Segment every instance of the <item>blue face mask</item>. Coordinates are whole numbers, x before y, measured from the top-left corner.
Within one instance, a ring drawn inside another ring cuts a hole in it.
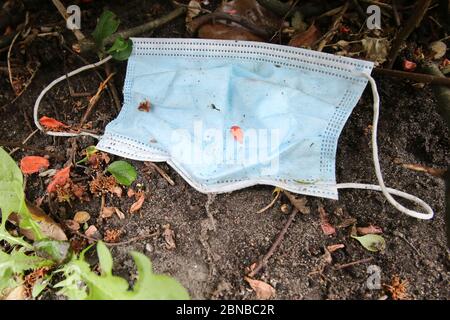
[[[193,187],[202,192],[226,192],[258,184],[272,185],[300,194],[338,199],[337,189],[352,187],[379,190],[401,211],[419,218],[432,218],[432,210],[419,199],[385,187],[379,167],[375,166],[380,185],[335,184],[335,156],[339,134],[370,79],[376,93],[376,87],[370,76],[373,64],[369,62],[296,48],[255,42],[190,39],[146,39],[134,38],[133,51],[129,59],[124,89],[124,105],[118,117],[108,125],[98,145],[98,149],[131,159],[149,161],[166,161]],[[407,197],[425,207],[427,214],[421,214],[403,207],[392,198],[391,193]],[[374,119],[374,161],[378,161],[376,146],[376,122],[379,114],[377,109]],[[374,106],[378,104],[377,93]]]

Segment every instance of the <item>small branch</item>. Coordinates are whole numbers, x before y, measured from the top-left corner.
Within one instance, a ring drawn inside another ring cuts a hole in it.
[[[193,20],[190,25],[193,34],[195,34],[201,26],[211,21],[218,20],[226,20],[234,22],[239,24],[254,34],[263,38],[267,39],[271,36],[273,32],[269,32],[265,30],[260,27],[255,25],[246,19],[242,17],[236,16],[221,12],[214,12],[212,13],[203,15]]]
[[[335,266],[335,270],[339,270],[352,266],[363,263],[369,262],[369,261],[373,260],[373,257],[369,257],[371,258],[367,258],[355,261],[345,264]]]
[[[286,223],[267,253],[264,256],[260,261],[256,267],[247,275],[250,277],[254,277],[267,263],[270,258],[274,253],[283,240],[286,233],[289,227],[293,221],[298,211],[296,208],[294,208]]]
[[[347,10],[349,6],[349,2],[347,1],[346,1],[341,10],[335,17],[331,28],[322,38],[317,41],[318,45],[316,50],[318,51],[322,51],[325,46],[334,36],[337,32],[338,28],[342,21],[343,17]]]
[[[92,111],[92,110],[97,103],[100,97],[108,82],[114,75],[114,73],[111,73],[100,85],[98,89],[96,94],[90,99],[89,104],[80,122],[80,129],[86,121]]]
[[[129,29],[119,32],[118,32],[107,38],[104,42],[106,46],[113,44],[115,40],[119,37],[128,38],[133,37],[146,32],[150,31],[159,27],[173,20],[186,12],[186,7],[179,7],[168,14],[160,18]],[[80,53],[92,51],[96,48],[95,42],[91,39],[85,38],[78,43]]]
[[[439,85],[450,86],[450,79],[445,77],[427,74],[394,70],[383,68],[374,68],[373,71],[376,74],[399,78],[402,79],[407,79],[422,83],[432,84],[435,85]]]
[[[53,3],[62,17],[66,22],[69,17],[66,10],[67,10],[65,6],[58,0],[52,0]],[[79,30],[77,29],[72,30],[72,31],[79,42],[85,39],[85,37],[83,33]]]
[[[115,107],[117,112],[120,112],[121,108],[121,104],[118,92],[116,87],[114,83],[114,81],[110,81],[110,82],[107,87],[111,93],[112,99],[114,102]],[[110,62],[107,62],[105,65],[105,71],[107,76],[109,76],[114,73],[112,70],[112,68]]]
[[[392,0],[392,7],[396,24],[398,26],[402,25],[401,24],[400,18],[398,10],[397,1],[399,0]]]
[[[388,63],[387,68],[391,69],[404,43],[412,32],[418,27],[422,20],[428,8],[432,1],[433,0],[419,0],[415,8],[410,17],[404,26],[399,32],[393,41],[391,50],[388,56]]]
[[[166,172],[162,169],[156,164],[152,162],[146,162],[145,164],[151,167],[157,171],[172,187],[173,185],[174,187],[175,183]]]

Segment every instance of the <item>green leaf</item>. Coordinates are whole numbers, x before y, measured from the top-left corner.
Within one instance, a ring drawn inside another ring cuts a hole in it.
[[[186,289],[176,280],[166,275],[153,275],[151,261],[146,256],[138,252],[130,252],[133,258],[137,267],[139,276],[134,286],[132,299],[137,300],[184,300],[189,299],[189,295]]]
[[[114,13],[106,9],[101,15],[94,31],[92,35],[96,44],[98,48],[102,51],[104,50],[103,45],[104,47],[104,40],[110,36],[115,33],[120,23],[120,21]]]
[[[20,238],[12,237],[5,228],[6,221],[11,213],[14,212],[18,213],[22,219],[20,226],[25,229],[32,229],[36,239],[42,239],[43,236],[37,223],[33,220],[29,211],[25,203],[25,196],[23,190],[23,177],[19,168],[13,159],[0,147],[0,207],[2,220],[0,226],[0,240],[8,241],[11,244],[19,244],[30,248],[30,245]]]
[[[53,265],[52,261],[39,257],[33,254],[27,255],[24,248],[18,249],[13,249],[10,254],[0,251],[0,291],[6,287],[11,287],[14,285],[14,281],[12,281],[16,275],[22,275],[25,271]]]
[[[63,262],[68,257],[70,245],[67,241],[61,241],[49,239],[43,239],[45,240],[36,241],[34,244],[34,249],[39,253],[47,258],[52,260],[59,264]]]
[[[108,248],[101,241],[97,243],[97,251],[102,271],[101,275],[95,274],[81,256],[74,259],[61,270],[67,278],[53,287],[58,288],[62,288],[58,293],[66,295],[70,299],[109,300],[135,300],[139,299],[143,300],[164,299],[188,299],[189,296],[186,290],[174,279],[168,276],[153,274],[150,260],[145,255],[135,252],[131,253],[138,270],[138,277],[133,289],[130,290],[128,282],[124,279],[120,277],[112,275],[112,258]]]
[[[45,278],[38,281],[33,285],[32,292],[32,297],[35,298],[39,296],[46,287],[50,284],[51,276],[46,276]]]
[[[109,172],[116,178],[117,182],[121,184],[126,186],[130,186],[132,183],[137,177],[137,173],[133,166],[127,162],[122,160],[120,161],[116,161],[112,163],[107,167],[107,171]]]
[[[372,252],[376,252],[384,250],[386,246],[385,240],[382,236],[374,234],[368,234],[363,236],[359,236],[351,235],[351,237],[359,241],[364,248]]]
[[[132,50],[132,42],[130,39],[126,40],[125,41],[122,37],[118,37],[113,44],[107,51],[108,53],[112,55],[113,58],[119,61],[127,60],[131,54]]]
[[[63,295],[72,300],[85,300],[87,297],[87,287],[83,280],[81,276],[83,273],[90,272],[89,265],[85,261],[81,259],[82,254],[80,254],[80,258],[73,257],[72,261],[66,264],[60,269],[54,272],[62,272],[64,277],[62,281],[52,287],[56,289],[61,289],[56,293],[59,295]]]
[[[91,156],[98,152],[98,151],[95,146],[90,146],[85,149],[86,155],[84,158],[77,162],[75,163],[77,164],[84,163],[88,161]]]
[[[101,240],[97,245],[97,252],[99,259],[99,263],[101,270],[102,274],[111,275],[112,273],[113,261],[112,256],[110,252],[106,246]]]
[[[4,149],[0,147],[0,181],[14,181],[21,185],[23,184],[23,178],[22,173],[19,168],[15,162]]]

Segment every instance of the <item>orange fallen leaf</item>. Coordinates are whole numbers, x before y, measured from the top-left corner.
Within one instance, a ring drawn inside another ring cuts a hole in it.
[[[38,172],[42,169],[47,169],[49,166],[49,162],[46,158],[38,156],[26,156],[21,160],[20,164],[20,168],[23,174],[30,174]]]
[[[321,206],[319,206],[318,211],[319,209],[320,220],[322,231],[323,231],[325,235],[331,235],[336,233],[336,231],[335,227],[330,224],[328,220],[328,216],[323,207]]]
[[[42,116],[39,121],[41,125],[48,129],[57,129],[65,128],[69,127],[65,124],[55,119],[46,116]]]
[[[49,193],[54,192],[56,191],[56,187],[59,186],[63,186],[69,179],[71,165],[67,167],[60,170],[54,175],[52,180],[49,185],[48,184],[47,190]]]
[[[230,131],[235,140],[239,142],[239,143],[243,143],[243,139],[244,135],[243,130],[238,126],[232,126],[230,129]]]
[[[138,200],[134,203],[132,205],[130,209],[130,213],[135,213],[133,212],[139,211],[143,204],[145,199],[145,195],[144,193],[140,193]]]
[[[357,230],[358,234],[362,235],[373,234],[382,234],[383,232],[383,231],[380,227],[372,225],[370,225],[366,227],[357,227]]]
[[[245,277],[245,279],[256,293],[257,299],[263,300],[267,300],[274,296],[276,292],[274,288],[270,285],[262,281],[253,279],[248,277]]]

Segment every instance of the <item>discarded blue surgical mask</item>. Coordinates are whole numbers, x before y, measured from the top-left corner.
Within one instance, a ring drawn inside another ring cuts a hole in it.
[[[98,144],[98,149],[131,159],[147,161],[166,161],[193,187],[202,192],[226,192],[259,184],[272,185],[297,193],[334,199],[338,198],[337,188],[362,188],[382,191],[391,204],[401,211],[418,218],[430,219],[433,214],[432,209],[419,198],[385,187],[381,174],[376,144],[376,126],[378,119],[378,96],[375,83],[370,75],[374,63],[309,50],[256,42],[191,39],[151,39],[133,38],[133,52],[128,61],[124,90],[124,105],[117,119],[108,124]],[[369,80],[374,91],[374,163],[379,185],[352,184],[335,184],[335,154],[340,133]],[[391,193],[414,201],[425,208],[426,214],[407,209],[392,198]],[[38,126],[37,113],[35,109],[35,121]]]

